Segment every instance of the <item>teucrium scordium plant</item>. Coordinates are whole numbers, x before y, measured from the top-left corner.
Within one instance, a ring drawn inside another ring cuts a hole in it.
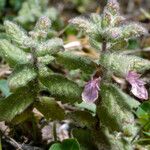
[[[148,100],[148,92],[145,86],[146,83],[140,78],[141,74],[150,68],[150,63],[149,61],[136,56],[126,55],[120,52],[127,46],[129,39],[138,37],[142,35],[148,34],[147,30],[138,23],[132,22],[126,22],[125,18],[120,14],[119,9],[119,3],[115,0],[109,0],[105,7],[102,15],[96,14],[91,14],[89,19],[82,17],[77,17],[70,20],[70,23],[76,26],[80,30],[81,30],[89,37],[89,41],[94,48],[100,53],[99,63],[98,64],[101,71],[102,68],[102,73],[99,74],[99,78],[102,78],[98,88],[94,78],[86,83],[82,95],[82,100],[87,102],[87,103],[96,101],[97,106],[96,113],[99,119],[100,124],[99,125],[99,134],[102,133],[106,137],[105,141],[101,140],[101,136],[96,135],[100,138],[96,139],[100,149],[110,149],[121,150],[134,149],[134,144],[131,143],[132,140],[137,133],[138,129],[132,112],[133,108],[137,108],[139,104],[138,100]],[[116,76],[124,78],[130,84],[131,88],[131,96],[128,95],[112,82],[111,77],[113,73]],[[99,92],[100,97],[98,99],[98,89],[100,89]],[[133,94],[137,99],[137,100],[133,98]]]
[[[138,128],[133,112],[139,105],[139,101],[148,100],[148,93],[143,80],[141,76],[146,70],[150,69],[150,61],[136,56],[126,55],[120,51],[127,46],[129,39],[138,37],[148,33],[139,23],[126,22],[124,17],[119,13],[119,3],[115,0],[109,0],[102,15],[92,13],[89,20],[83,17],[77,17],[70,20],[70,23],[76,26],[80,30],[84,31],[89,38],[89,42],[99,55],[99,59],[95,60],[89,57],[76,54],[74,51],[65,51],[64,45],[62,39],[55,37],[48,39],[47,35],[51,25],[51,21],[46,17],[39,18],[33,30],[28,33],[15,23],[7,20],[4,23],[5,30],[9,37],[8,39],[0,39],[0,55],[9,63],[13,70],[12,74],[8,77],[8,81],[12,94],[0,101],[0,121],[6,121],[15,124],[25,121],[29,116],[24,114],[32,114],[34,107],[43,114],[47,121],[68,119],[72,121],[76,127],[72,130],[71,135],[79,141],[81,148],[89,150],[93,149],[106,150],[133,150],[135,145],[132,141],[138,132]],[[129,89],[132,94],[122,90],[112,79],[112,75],[118,77],[124,78],[129,85]],[[63,149],[66,143],[70,142],[70,147],[75,144],[76,149],[79,150],[79,145],[76,140],[72,139],[54,144],[50,149],[54,150],[57,146]],[[69,71],[78,69],[80,72],[79,81],[69,76]],[[73,110],[67,109],[66,105],[73,105]],[[43,96],[43,91],[49,92],[46,96]],[[97,109],[91,109],[92,106]],[[54,134],[55,140],[57,135]]]

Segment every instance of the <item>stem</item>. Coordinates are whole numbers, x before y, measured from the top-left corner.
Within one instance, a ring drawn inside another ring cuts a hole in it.
[[[54,120],[53,125],[53,133],[54,141],[57,141],[57,135],[56,126],[56,122]]]
[[[36,54],[35,50],[36,52],[36,49],[34,48],[32,48],[31,51],[33,61],[33,65],[36,73],[37,73],[37,75],[33,82],[34,82],[33,85],[34,83],[35,91],[36,99],[38,102],[38,93],[40,88],[39,85],[39,71],[38,62]]]
[[[33,60],[33,64],[35,68],[35,69],[38,73],[39,68],[38,70],[38,62],[36,54],[35,50],[36,51],[35,47],[34,49],[33,47],[31,50]]]
[[[102,46],[102,52],[106,52],[107,48],[107,42],[104,40],[103,39]]]

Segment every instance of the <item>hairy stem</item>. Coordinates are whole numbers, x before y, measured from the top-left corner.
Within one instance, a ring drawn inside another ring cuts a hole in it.
[[[107,48],[107,42],[104,40],[103,39],[102,46],[102,52],[106,52]]]
[[[37,57],[35,51],[37,50],[34,48],[32,48],[31,51],[33,61],[33,65],[36,73],[37,73],[37,75],[33,82],[34,82],[33,85],[34,83],[35,90],[36,100],[38,100],[38,93],[40,88],[39,85],[39,73],[38,62]]]

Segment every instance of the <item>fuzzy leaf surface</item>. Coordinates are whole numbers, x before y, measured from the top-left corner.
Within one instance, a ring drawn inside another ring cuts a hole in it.
[[[139,106],[139,102],[135,100],[126,94],[122,92],[119,88],[111,84],[103,84],[101,87],[101,93],[102,101],[100,105],[99,105],[97,109],[98,115],[101,120],[101,123],[109,129],[115,131],[121,131],[125,134],[129,136],[133,136],[136,132],[136,129],[134,121],[134,116],[132,113],[132,108],[136,108]]]
[[[52,96],[53,97],[57,98],[57,99],[62,101],[63,102],[70,102],[68,103],[80,102],[81,98],[82,88],[80,87],[74,82],[60,75],[56,74],[53,74],[47,77],[43,78],[40,79],[40,80],[43,85],[47,88]]]
[[[34,95],[30,89],[28,88],[30,87],[25,87],[21,88],[15,91],[16,92],[12,94],[8,97],[4,99],[1,99],[0,102],[0,121],[8,121],[8,122],[12,120],[15,116],[21,113],[29,106],[33,103],[34,99]]]
[[[100,60],[100,64],[106,68],[107,69],[113,72],[117,75],[125,77],[126,76],[128,72],[133,70],[137,72],[142,73],[147,70],[150,69],[150,61],[147,60],[136,56],[126,55],[119,53],[121,54],[115,53],[107,53],[102,55]]]
[[[57,62],[61,64],[66,68],[70,70],[73,70],[80,69],[85,72],[90,74],[91,73],[95,70],[96,66],[96,64],[89,58],[82,56],[83,57],[73,54],[75,53],[68,52],[64,52],[62,53],[58,53],[56,56],[56,58]]]
[[[55,120],[63,120],[64,118],[65,113],[64,111],[57,103],[53,98],[46,97],[42,97],[39,99],[41,100],[35,103],[35,107],[42,113],[47,120],[52,120],[50,119]]]
[[[7,60],[9,64],[12,65],[21,64],[25,64],[29,63],[29,55],[17,47],[13,45],[9,42],[6,40],[0,40],[0,56],[4,58],[5,58],[6,62]]]
[[[12,89],[16,89],[20,87],[26,86],[29,82],[33,80],[36,76],[37,75],[34,68],[32,67],[34,66],[26,65],[22,65],[20,66],[16,66],[13,74],[10,76],[8,81],[9,85]]]
[[[6,20],[4,23],[5,28],[6,32],[10,37],[12,41],[16,43],[18,46],[23,47],[24,47],[25,41],[25,40],[29,39],[29,38],[26,33],[20,26],[13,22]]]

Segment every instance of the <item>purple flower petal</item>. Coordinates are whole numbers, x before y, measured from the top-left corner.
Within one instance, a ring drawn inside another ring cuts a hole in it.
[[[145,100],[149,99],[148,98],[148,93],[146,88],[144,87],[146,86],[140,86],[137,84],[132,84],[131,92],[137,97],[140,99]]]
[[[131,85],[132,86],[131,91],[134,95],[140,99],[145,100],[149,99],[148,98],[148,92],[144,85],[145,85],[145,82],[140,79],[140,76],[142,75],[135,73],[137,72],[131,71],[130,70],[126,77],[126,79]]]
[[[100,78],[96,78],[91,80],[86,84],[82,93],[82,100],[89,103],[92,103],[96,101],[98,97],[98,92],[100,89],[99,90],[99,85],[101,78],[99,77]]]

